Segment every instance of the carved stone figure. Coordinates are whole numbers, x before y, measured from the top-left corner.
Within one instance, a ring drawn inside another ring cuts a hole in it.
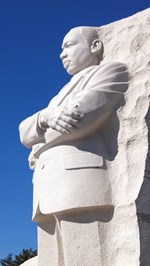
[[[107,255],[109,248],[109,243],[111,236],[111,222],[114,210],[114,199],[112,191],[112,184],[110,171],[108,171],[108,163],[114,159],[118,151],[117,138],[119,127],[119,121],[117,115],[117,110],[124,105],[124,94],[128,87],[128,72],[126,67],[123,63],[117,62],[108,62],[103,63],[103,44],[99,32],[99,28],[91,27],[78,27],[71,30],[64,38],[60,57],[67,72],[73,76],[68,84],[60,90],[59,94],[51,100],[48,106],[44,109],[39,111],[26,119],[21,123],[19,128],[21,141],[25,146],[32,149],[29,159],[30,168],[34,169],[33,181],[34,187],[33,214],[33,221],[38,222],[39,232],[39,248],[38,265],[55,266],[96,266],[100,265],[104,266],[109,265]]]

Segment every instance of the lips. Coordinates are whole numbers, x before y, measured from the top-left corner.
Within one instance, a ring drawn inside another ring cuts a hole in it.
[[[66,70],[69,66],[70,62],[71,61],[63,61],[63,65]]]

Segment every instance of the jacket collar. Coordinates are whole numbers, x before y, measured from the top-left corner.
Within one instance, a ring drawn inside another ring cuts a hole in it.
[[[82,78],[84,78],[92,69],[96,67],[96,65],[92,65],[94,66],[87,67],[86,69],[82,70],[78,73],[72,77],[69,83],[65,85],[58,95],[57,102],[57,106],[61,104],[69,93],[73,90],[78,82],[82,80]]]

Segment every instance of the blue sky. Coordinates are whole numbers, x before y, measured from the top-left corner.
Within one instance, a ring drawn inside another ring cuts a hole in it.
[[[65,72],[59,58],[61,43],[64,36],[71,28],[79,25],[96,26],[104,25],[116,20],[123,18],[150,7],[149,0],[97,0],[93,1],[87,0],[78,0],[74,1],[66,0],[0,0],[0,89],[1,93],[0,102],[0,121],[1,125],[0,136],[1,141],[0,180],[0,258],[4,258],[9,253],[17,254],[24,248],[36,248],[36,224],[31,222],[32,204],[32,173],[28,167],[27,159],[29,151],[20,144],[18,130],[19,123],[26,117],[45,107],[51,99],[70,78]]]

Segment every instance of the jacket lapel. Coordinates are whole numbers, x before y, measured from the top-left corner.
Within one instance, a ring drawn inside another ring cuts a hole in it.
[[[55,104],[56,104],[56,106],[62,105],[61,104],[64,100],[74,89],[79,82],[84,78],[85,78],[88,73],[93,69],[95,69],[95,66],[91,66],[83,70],[74,76],[72,78],[69,83],[68,82],[58,94],[57,97]]]
[[[83,75],[79,75],[81,76],[79,77],[74,76],[70,81],[69,83],[65,85],[61,91],[59,93],[57,97],[56,104],[57,106],[61,105],[61,104],[67,96],[68,95],[70,94],[77,84],[78,83],[80,82],[83,77]]]

